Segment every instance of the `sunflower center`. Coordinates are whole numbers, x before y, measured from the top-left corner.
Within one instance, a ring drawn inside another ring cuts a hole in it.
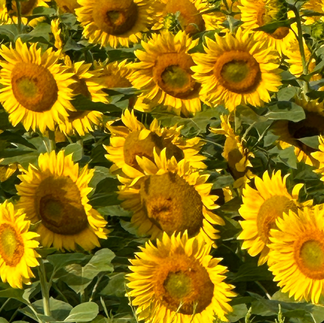
[[[13,69],[11,75],[12,91],[17,101],[26,109],[36,112],[42,112],[50,110],[58,98],[58,88],[55,79],[48,69],[33,63],[17,63]]]
[[[294,201],[285,196],[275,195],[264,201],[262,205],[259,210],[257,218],[257,226],[259,235],[261,239],[264,243],[269,243],[269,235],[270,229],[276,227],[275,222],[276,218],[282,216],[285,211],[286,214],[290,210],[297,212],[297,208]]]
[[[87,216],[81,202],[81,198],[79,189],[76,185],[70,178],[50,176],[41,182],[37,189],[35,203],[37,215],[42,221],[42,223],[46,228],[55,233],[65,235],[71,235],[76,234],[84,230],[88,225]]]
[[[187,98],[192,94],[197,91],[200,85],[194,81],[190,67],[194,65],[192,58],[188,55],[184,53],[168,53],[157,56],[156,63],[153,69],[153,77],[154,81],[158,84],[161,89],[170,95],[174,97],[181,98]]]
[[[175,15],[178,11],[180,14],[178,20],[182,29],[188,34],[192,34],[206,30],[205,29],[205,25],[201,15],[193,3],[189,0],[181,0],[183,1],[175,0],[169,0],[166,5],[164,10],[165,16],[169,13],[174,13]]]
[[[130,31],[135,24],[138,18],[138,8],[136,3],[132,0],[124,0],[120,1],[112,0],[100,0],[96,4],[93,9],[93,18],[94,22],[100,30],[112,35],[118,36]]]
[[[295,259],[299,268],[308,278],[321,280],[324,279],[324,237],[322,233],[316,232],[311,233],[301,238],[295,245]]]
[[[175,273],[170,273],[167,278],[164,284],[166,290],[172,298],[176,298],[181,299],[188,295],[190,293],[191,289],[191,280],[189,276],[182,272],[179,272]]]
[[[220,83],[227,89],[233,92],[238,93],[246,93],[254,91],[260,82],[261,80],[261,73],[259,64],[252,55],[247,52],[235,50],[235,51],[224,52],[219,58],[216,63],[214,67],[214,73]]]
[[[164,149],[162,148],[166,148],[166,154],[167,158],[171,158],[173,155],[179,162],[184,156],[182,150],[178,147],[172,143],[172,139],[169,139],[161,137],[156,134],[151,132],[146,138],[141,140],[139,139],[140,131],[134,131],[128,135],[125,141],[123,151],[124,149],[124,157],[125,163],[135,168],[141,170],[136,160],[136,156],[145,157],[153,161],[154,159],[153,152],[154,146],[158,154]]]
[[[207,271],[199,262],[182,254],[174,254],[172,258],[165,259],[161,265],[156,271],[154,275],[154,289],[155,295],[166,307],[172,311],[177,311],[183,314],[190,315],[200,313],[212,302],[214,286],[210,279]]]
[[[13,267],[17,265],[24,254],[24,244],[20,236],[18,236],[14,227],[7,223],[3,223],[5,224],[0,225],[0,254],[3,259],[7,265]]]
[[[276,39],[282,39],[286,37],[289,33],[289,28],[287,27],[279,27],[275,30],[276,31],[270,34],[271,36],[272,37]]]
[[[203,224],[203,206],[201,197],[195,188],[178,175],[170,172],[160,175],[154,175],[147,177],[141,186],[140,194],[148,217],[157,227],[169,234],[175,232],[181,232],[188,230],[189,235],[192,236],[196,235],[199,231]]]

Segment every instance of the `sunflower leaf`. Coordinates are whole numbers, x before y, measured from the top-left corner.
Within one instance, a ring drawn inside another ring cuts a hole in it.
[[[78,305],[72,309],[69,315],[64,321],[65,322],[76,322],[74,323],[81,322],[88,322],[93,319],[97,316],[99,312],[99,308],[97,304],[93,302],[88,302],[86,303],[82,303]]]

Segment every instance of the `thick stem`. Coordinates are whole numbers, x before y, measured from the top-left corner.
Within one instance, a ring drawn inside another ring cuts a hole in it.
[[[22,32],[22,26],[21,11],[21,7],[20,0],[16,0],[17,13],[18,23],[18,31],[20,35]]]
[[[46,273],[44,263],[42,259],[39,260],[40,265],[39,270],[40,281],[42,294],[43,303],[44,313],[47,316],[51,316],[50,306],[49,301],[49,286],[46,277]]]
[[[308,75],[308,66],[305,53],[303,38],[302,27],[300,18],[299,11],[295,6],[291,5],[289,7],[294,13],[296,18],[297,28],[298,33],[296,34],[299,45],[299,47],[303,69],[303,73],[304,75]],[[310,89],[309,86],[309,82],[305,80],[303,80],[303,85],[304,97],[308,102],[308,98],[306,94],[308,93]]]

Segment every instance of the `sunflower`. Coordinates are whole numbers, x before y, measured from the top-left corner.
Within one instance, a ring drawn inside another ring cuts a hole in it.
[[[107,125],[108,130],[111,132],[110,142],[110,146],[104,146],[108,153],[105,157],[115,164],[112,168],[112,172],[120,168],[123,169],[125,165],[133,167],[140,170],[139,166],[136,159],[136,155],[140,157],[144,156],[152,161],[154,160],[153,153],[154,147],[158,154],[166,147],[167,159],[173,156],[179,161],[184,158],[188,160],[193,168],[203,169],[207,166],[202,162],[206,158],[198,153],[204,143],[197,137],[190,139],[184,139],[180,133],[182,127],[174,126],[170,128],[161,128],[158,124],[158,120],[154,119],[148,130],[141,122],[139,122],[133,112],[126,110],[122,116],[122,120],[125,126],[113,126]]]
[[[80,94],[90,99],[94,102],[108,103],[107,94],[103,92],[104,87],[102,84],[102,79],[100,78],[101,68],[90,70],[92,63],[87,64],[83,61],[73,63],[68,56],[65,56],[64,62],[68,68],[67,72],[75,73],[73,77],[77,82],[70,85],[74,95],[78,95]],[[80,136],[84,136],[87,133],[93,131],[93,125],[99,125],[102,121],[102,113],[98,111],[82,110],[78,111],[70,111],[68,114],[68,119],[64,122],[59,122],[59,129],[64,133],[70,135],[74,132],[77,132]]]
[[[288,27],[279,27],[272,33],[267,33],[263,31],[254,31],[252,30],[273,22],[287,19],[287,8],[285,8],[285,1],[279,0],[257,0],[253,1],[245,0],[241,0],[241,6],[238,6],[241,11],[241,19],[243,22],[243,27],[254,33],[256,40],[262,40],[266,39],[269,47],[277,50],[281,53],[285,53],[286,47],[291,42],[296,40],[293,30]],[[293,24],[291,28],[295,28]]]
[[[3,86],[0,90],[0,101],[9,115],[10,122],[15,126],[21,121],[26,130],[33,129],[35,132],[37,127],[43,134],[47,129],[54,130],[55,124],[65,119],[68,115],[68,111],[75,111],[74,107],[70,104],[73,94],[70,88],[71,84],[75,82],[72,78],[73,74],[66,72],[66,68],[61,67],[57,62],[60,55],[60,51],[54,53],[51,48],[41,54],[41,48],[36,49],[36,43],[29,48],[19,38],[15,44],[15,50],[12,45],[8,48],[2,44],[1,49],[1,55],[3,59],[0,62],[1,69],[0,74],[0,82]]]
[[[253,34],[240,28],[235,35],[228,32],[224,37],[215,34],[215,41],[206,37],[205,53],[197,53],[193,54],[193,58],[197,66],[193,66],[192,69],[195,73],[193,77],[202,84],[201,97],[207,104],[216,105],[224,103],[227,109],[231,111],[241,104],[251,104],[254,106],[261,106],[265,102],[270,102],[270,97],[269,92],[277,92],[281,84],[279,64],[276,53],[271,51],[265,42],[258,42],[253,38]]]
[[[173,27],[177,28],[177,27],[189,34],[193,34],[207,30],[213,30],[217,28],[218,24],[214,13],[203,13],[204,11],[208,11],[209,7],[207,3],[203,0],[157,0],[160,5],[157,10],[156,13],[158,20],[152,28],[154,30],[165,28],[169,30],[173,30]]]
[[[210,323],[214,322],[215,316],[223,321],[228,321],[225,315],[234,309],[227,303],[236,295],[232,290],[234,286],[225,283],[227,268],[219,264],[221,259],[209,256],[211,246],[193,238],[189,239],[186,232],[182,235],[173,234],[170,238],[165,232],[155,247],[151,241],[147,242],[140,252],[135,253],[136,258],[131,260],[131,273],[127,275],[129,291],[127,293],[133,306],[137,306],[138,319],[148,323],[168,322],[195,323],[205,322]]]
[[[253,176],[252,172],[247,168],[253,166],[249,160],[250,157],[254,157],[253,153],[248,151],[244,146],[243,141],[235,133],[231,126],[228,115],[224,115],[220,117],[221,121],[221,129],[211,128],[210,129],[211,132],[217,134],[221,134],[226,136],[224,147],[223,157],[227,160],[228,166],[231,173],[235,180],[234,185],[235,188],[244,186],[246,182],[248,182],[250,177]]]
[[[298,122],[294,122],[286,120],[283,120],[275,122],[272,127],[274,134],[279,136],[278,141],[280,148],[284,149],[291,146],[294,146],[294,150],[298,161],[302,161],[309,165],[313,166],[317,166],[317,161],[312,157],[311,153],[315,151],[315,149],[308,146],[298,139],[308,137],[324,134],[324,108],[323,103],[319,103],[314,100],[310,101],[300,100],[296,98],[294,101],[304,109],[306,115],[305,119]]]
[[[287,175],[282,178],[280,170],[270,176],[267,170],[263,175],[263,178],[255,177],[255,182],[256,190],[247,185],[243,190],[243,203],[239,210],[240,215],[244,218],[244,221],[240,221],[243,230],[237,239],[244,239],[242,249],[248,249],[248,253],[253,257],[260,254],[258,265],[261,265],[268,261],[268,256],[269,250],[268,246],[269,240],[269,233],[270,229],[275,227],[275,221],[278,217],[282,217],[283,213],[290,210],[297,211],[299,205],[297,201],[299,192],[304,184],[298,184],[294,186],[291,194],[287,191],[286,182]]]
[[[0,271],[1,281],[9,283],[12,288],[23,288],[23,284],[30,284],[30,278],[35,277],[29,267],[35,267],[39,265],[36,257],[40,257],[34,249],[38,247],[39,243],[33,239],[39,236],[33,232],[28,232],[31,223],[25,219],[25,215],[20,211],[15,211],[13,204],[7,201],[0,205]]]
[[[124,88],[133,86],[129,80],[129,77],[133,72],[130,66],[132,64],[127,64],[127,60],[124,60],[120,62],[115,61],[110,63],[104,62],[95,62],[95,66],[100,67],[101,68],[100,79],[102,80],[102,84],[105,88],[109,89],[114,88]]]
[[[61,10],[65,13],[73,13],[76,11],[74,10],[80,7],[79,3],[78,5],[78,0],[55,0],[55,1],[57,5],[60,9]]]
[[[217,231],[213,226],[215,224],[220,225],[224,225],[224,220],[211,211],[219,207],[214,203],[218,197],[214,195],[209,195],[213,184],[206,182],[210,175],[202,175],[197,171],[193,171],[190,166],[190,163],[183,159],[178,163],[175,157],[167,160],[166,153],[166,149],[162,149],[160,156],[154,151],[154,162],[145,157],[136,157],[137,162],[141,169],[140,171],[126,165],[123,169],[128,178],[120,176],[118,178],[124,185],[119,187],[119,199],[123,200],[121,206],[126,209],[134,212],[131,221],[131,225],[136,229],[138,236],[149,235],[153,239],[160,237],[164,231],[170,235],[176,232],[183,232],[187,229],[190,236],[199,236],[209,243],[218,238]]]
[[[109,45],[115,48],[119,45],[129,47],[131,43],[138,43],[142,36],[142,32],[148,31],[148,27],[153,24],[154,11],[155,1],[147,0],[77,0],[82,7],[75,9],[76,14],[79,21],[84,28],[83,33],[84,37],[88,39],[90,43],[100,43],[102,47]]]
[[[41,243],[46,247],[53,246],[58,249],[75,250],[77,244],[87,251],[100,246],[98,238],[105,239],[108,232],[105,228],[106,222],[98,212],[94,210],[88,202],[87,195],[93,190],[88,185],[94,173],[94,170],[88,170],[87,165],[79,173],[79,165],[72,162],[72,155],[64,156],[64,152],[60,151],[57,155],[53,152],[40,155],[38,161],[38,168],[32,165],[29,166],[28,171],[18,177],[22,182],[17,187],[18,195],[20,196],[19,207],[24,208],[28,218],[34,223],[40,222],[37,231],[40,235]]]
[[[324,13],[324,0],[309,0],[305,2],[304,2],[301,9],[301,14],[303,14],[303,10],[307,10],[314,11],[323,15]],[[303,19],[305,19],[305,25],[310,25],[319,20],[324,21],[324,20],[323,16],[304,16]]]
[[[142,45],[145,51],[140,50],[136,50],[135,54],[141,62],[132,64],[135,71],[130,77],[134,87],[143,91],[142,98],[152,101],[155,105],[162,104],[170,110],[174,110],[178,115],[181,112],[186,116],[192,115],[201,110],[201,102],[199,98],[200,85],[192,77],[193,72],[189,69],[194,65],[191,55],[187,52],[198,44],[198,40],[193,41],[185,32],[178,32],[175,36],[166,30],[160,34],[153,34],[151,39],[147,42],[142,41]]]
[[[324,295],[324,209],[317,205],[312,209],[307,207],[302,211],[295,212],[289,211],[289,214],[284,214],[283,217],[276,220],[276,225],[277,229],[272,229],[270,237],[271,242],[270,247],[269,259],[271,263],[270,269],[274,275],[274,281],[279,281],[278,286],[282,287],[283,292],[289,292],[289,297],[294,296],[295,300],[300,301],[304,299],[313,303],[318,303],[321,295]]]

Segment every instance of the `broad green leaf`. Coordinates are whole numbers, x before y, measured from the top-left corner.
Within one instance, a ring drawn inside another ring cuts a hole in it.
[[[228,316],[227,314],[227,320],[228,318],[229,322],[236,322],[242,318],[244,318],[248,311],[248,309],[246,305],[244,304],[238,304],[240,305],[236,305],[232,306],[233,310]]]
[[[289,167],[295,169],[297,168],[297,158],[294,151],[296,149],[292,146],[285,149],[281,150],[280,151],[278,157],[279,160]]]
[[[65,322],[71,322],[75,323],[82,322],[88,322],[92,320],[97,316],[99,312],[99,308],[97,304],[92,302],[86,302],[88,303],[83,303],[78,305],[72,309],[69,315],[64,321]]]
[[[0,323],[9,323],[6,319],[2,318],[0,318]]]
[[[292,102],[284,101],[283,102],[279,102],[276,104],[268,107],[269,111],[264,117],[265,117],[270,120],[288,120],[296,122],[300,121],[304,119],[305,119],[305,114],[304,109],[300,106]]]
[[[259,267],[253,262],[249,263],[246,263],[240,266],[238,272],[231,275],[231,279],[233,283],[242,282],[261,280],[272,280],[273,278],[272,274],[268,271],[268,269],[266,265],[260,266]]]
[[[306,145],[317,150],[320,148],[318,148],[319,146],[319,137],[317,136],[313,136],[309,137],[306,137],[297,139]]]
[[[81,145],[77,143],[72,143],[65,147],[64,151],[66,156],[70,154],[73,154],[72,159],[75,162],[81,160],[83,156],[83,149]]]
[[[119,297],[124,297],[126,292],[125,287],[125,273],[118,273],[112,276],[111,276],[108,284],[100,293],[100,294],[105,296],[109,295],[113,295]]]
[[[277,95],[279,101],[288,101],[293,98],[296,94],[297,92],[297,88],[295,87],[285,87],[281,89],[280,89]]]
[[[89,259],[91,256],[79,253],[66,253],[64,254],[56,254],[47,256],[47,260],[53,265],[54,269],[54,271],[56,271],[70,264],[82,263]]]
[[[24,298],[23,296],[24,294],[24,290],[20,289],[10,288],[6,288],[8,289],[0,290],[0,298],[13,298],[25,304],[29,304],[28,303]]]

